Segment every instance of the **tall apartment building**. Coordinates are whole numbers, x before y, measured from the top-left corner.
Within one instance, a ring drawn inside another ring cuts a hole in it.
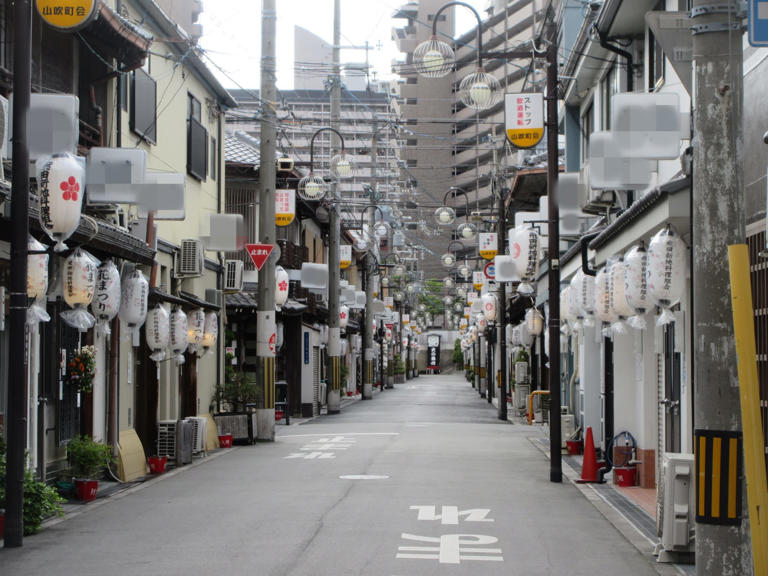
[[[342,90],[339,130],[343,136],[346,154],[356,167],[352,176],[341,181],[340,190],[344,199],[360,197],[364,194],[363,185],[376,183],[379,190],[394,193],[399,176],[397,168],[398,146],[393,127],[395,115],[389,95],[384,92],[354,91]],[[310,164],[310,146],[313,134],[320,128],[330,125],[330,94],[323,90],[279,91],[281,101],[278,111],[277,147],[284,155],[293,159],[297,168],[307,172]],[[238,114],[227,117],[227,132],[241,131],[258,138],[260,131],[259,110],[262,105],[255,90],[232,90],[232,94],[239,104]],[[331,154],[331,132],[325,131],[317,135],[314,144],[314,168],[318,174],[328,174],[328,166]],[[374,125],[378,131],[377,162],[375,174],[370,154]]]

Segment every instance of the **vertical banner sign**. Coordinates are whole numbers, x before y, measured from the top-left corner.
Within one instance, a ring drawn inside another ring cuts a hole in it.
[[[352,257],[352,245],[341,245],[339,248],[339,263],[342,270],[347,268],[351,265]]]
[[[471,315],[471,307],[464,307],[464,318],[469,319],[470,315]]]
[[[542,93],[523,93],[519,94],[505,94],[505,128],[507,137],[511,144],[519,148],[530,148],[535,146],[542,140],[544,133],[544,102]]]
[[[489,233],[479,233],[479,253],[485,260],[493,260],[498,252],[497,233],[493,232]]]
[[[384,298],[385,302],[385,306],[390,309],[392,309],[394,305],[394,300],[392,296],[388,296]]]
[[[439,370],[440,366],[440,338],[438,335],[430,334],[427,338],[427,349],[428,369],[433,370]]]
[[[282,227],[287,226],[293,222],[295,215],[295,191],[292,189],[282,189],[275,192],[275,221],[276,225]]]
[[[485,279],[485,275],[483,271],[473,271],[473,286],[476,290],[480,290],[484,283]]]

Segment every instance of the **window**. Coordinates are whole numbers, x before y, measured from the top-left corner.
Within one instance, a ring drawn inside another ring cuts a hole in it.
[[[406,101],[406,105],[417,105],[418,103],[418,99],[416,98],[407,98]]]
[[[407,162],[407,166],[410,167],[416,167],[417,165],[417,160],[415,159],[408,159]]]
[[[157,120],[156,113],[157,92],[156,81],[146,72],[142,69],[138,69],[133,72],[131,85],[130,110],[130,129],[144,140],[153,144],[157,142],[156,127]]]
[[[648,92],[656,91],[664,83],[665,63],[665,58],[664,53],[660,44],[650,29],[648,29]],[[664,10],[664,0],[662,0],[656,5],[655,10]]]
[[[216,180],[217,166],[217,142],[216,138],[212,137],[210,139],[210,168],[209,172],[212,180]]]
[[[594,130],[594,109],[593,104],[591,101],[581,118],[582,154],[582,163],[588,162],[589,158],[589,143],[591,134]]]
[[[192,176],[201,181],[206,181],[208,162],[208,135],[207,131],[201,122],[201,103],[192,95],[188,93],[188,123],[187,146],[187,172]]]

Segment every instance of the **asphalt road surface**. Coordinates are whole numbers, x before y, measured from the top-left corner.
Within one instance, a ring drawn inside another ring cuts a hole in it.
[[[279,426],[275,443],[236,447],[117,495],[82,507],[82,511],[25,540],[22,548],[0,550],[0,576],[35,575],[206,575],[375,576],[482,575],[531,576],[548,575],[593,576],[597,574],[656,575],[652,562],[619,533],[571,483],[550,484],[548,459],[529,439],[535,432],[527,426],[498,421],[495,410],[459,375],[423,376],[345,407],[339,415],[321,417],[301,425]]]

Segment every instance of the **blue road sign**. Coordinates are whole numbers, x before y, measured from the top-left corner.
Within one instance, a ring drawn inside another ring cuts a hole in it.
[[[749,6],[748,31],[748,36],[750,45],[755,46],[768,46],[768,0],[750,0]]]

